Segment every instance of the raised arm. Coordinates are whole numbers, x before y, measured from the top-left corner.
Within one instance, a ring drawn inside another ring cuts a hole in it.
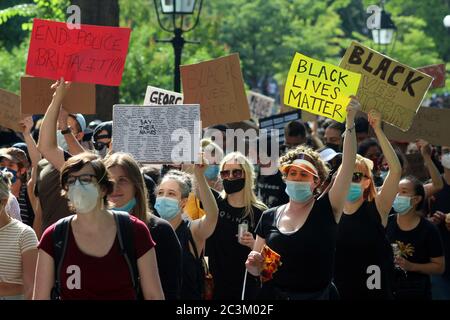
[[[22,130],[25,142],[27,145],[27,147],[31,162],[31,166],[32,168],[36,167],[38,163],[41,159],[41,155],[31,134],[31,130],[33,126],[33,120],[31,116],[28,116],[21,120],[19,124],[22,128]]]
[[[192,221],[192,229],[194,238],[199,242],[203,242],[204,241],[211,236],[215,229],[217,223],[218,217],[218,207],[215,199],[209,187],[204,173],[207,167],[207,164],[196,165],[194,171],[195,178],[198,186],[198,191],[199,197],[206,215],[199,219]]]
[[[392,207],[392,204],[398,192],[398,184],[401,178],[402,170],[400,162],[392,146],[381,128],[381,115],[379,112],[372,110],[369,114],[369,122],[372,127],[373,128],[384,156],[385,157],[389,167],[389,171],[387,176],[375,199],[375,202],[382,221],[383,226],[386,226],[389,213]]]
[[[66,82],[65,83],[63,78],[52,85],[52,89],[56,89],[51,102],[45,114],[41,127],[39,137],[38,145],[37,147],[41,154],[58,170],[60,170],[65,161],[64,160],[64,154],[62,149],[57,144],[56,134],[57,130],[57,121],[63,99],[68,90],[70,83]]]
[[[360,108],[359,102],[354,96],[347,107],[346,129],[344,133],[343,155],[341,167],[338,171],[334,182],[329,192],[329,197],[336,222],[338,223],[342,214],[352,178],[356,159],[356,137],[354,119],[357,112]]]
[[[431,178],[431,183],[424,184],[425,193],[425,197],[427,198],[438,192],[443,189],[444,183],[442,178],[436,166],[432,160],[431,156],[432,152],[431,147],[429,143],[423,140],[419,140],[417,144],[423,157],[425,166],[426,166]]]

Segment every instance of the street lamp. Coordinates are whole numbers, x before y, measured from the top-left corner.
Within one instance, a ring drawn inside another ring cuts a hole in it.
[[[448,15],[443,19],[443,23],[446,28],[450,28],[450,15]]]
[[[185,43],[200,43],[195,41],[188,41],[183,38],[183,33],[193,30],[198,24],[202,6],[203,0],[159,0],[161,1],[154,0],[154,4],[159,25],[164,31],[173,33],[174,35],[172,39],[168,40],[155,40],[158,42],[168,42],[172,43],[175,58],[174,61],[174,91],[181,92],[181,84],[180,69],[182,50]],[[184,16],[189,15],[193,15],[197,9],[196,17],[194,17],[194,23],[190,26],[185,26]],[[170,16],[172,27],[165,27],[163,22],[160,17],[160,14]]]
[[[386,49],[392,43],[393,39],[394,41],[391,52],[392,52],[395,44],[395,38],[397,29],[394,23],[391,18],[391,16],[388,12],[384,10],[384,0],[381,3],[381,15],[379,28],[373,29],[372,34],[373,41],[378,45],[379,51],[383,47]]]

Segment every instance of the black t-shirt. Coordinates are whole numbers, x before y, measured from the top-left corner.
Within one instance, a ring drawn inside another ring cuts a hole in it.
[[[259,175],[257,181],[258,198],[265,204],[270,208],[276,207],[285,204],[289,201],[289,196],[285,193],[286,185],[283,180],[280,171],[273,175]]]
[[[155,251],[157,259],[159,275],[166,300],[175,300],[180,299],[182,280],[182,251],[180,243],[176,234],[171,225],[165,220],[152,215],[148,224],[152,237],[156,244]]]
[[[444,213],[450,213],[450,186],[443,178],[444,186],[442,190],[441,190],[432,197],[431,206],[431,214],[435,213],[436,211],[440,211]],[[443,223],[438,226],[438,229],[443,243],[445,258],[446,269],[443,275],[449,282],[450,280],[450,231],[448,231],[444,223]]]
[[[377,209],[374,201],[370,202],[366,201],[361,206],[356,212],[350,215],[343,214],[338,225],[338,230],[336,248],[334,281],[338,289],[339,293],[341,299],[361,300],[384,299],[392,299],[391,284],[394,269],[392,249],[388,240]],[[369,289],[367,283],[368,278],[374,273],[371,271],[367,272],[369,266],[374,265],[380,268],[380,288]]]
[[[266,243],[269,247],[280,255],[281,265],[273,275],[273,279],[264,283],[263,286],[271,286],[283,291],[297,293],[311,293],[323,290],[328,286],[332,279],[334,254],[335,250],[337,226],[329,198],[327,194],[315,202],[312,209],[303,226],[295,232],[290,234],[284,234],[279,231],[277,224],[278,217],[277,208],[273,208],[265,211],[257,227],[257,235],[265,239]]]
[[[249,216],[244,219],[244,208],[235,208],[229,205],[227,201],[214,192],[219,211],[218,221],[214,233],[206,240],[206,256],[208,256],[210,271],[213,277],[214,283],[214,299],[229,299],[240,300],[242,292],[245,273],[245,263],[251,250],[249,247],[239,244],[237,236],[239,223],[248,223],[248,231],[255,235],[255,230],[257,223],[261,217],[262,211],[256,207],[252,207],[253,211],[253,219]],[[251,277],[247,277],[246,290],[246,299],[255,298],[257,283],[255,278]]]
[[[387,228],[386,230],[388,238],[391,243],[397,243],[401,252],[403,257],[409,261],[414,263],[418,263],[422,264],[430,262],[430,258],[434,258],[443,256],[443,249],[442,244],[438,230],[432,223],[422,217],[417,227],[409,231],[404,231],[400,229],[397,223],[397,216],[390,216],[388,220]],[[414,281],[427,283],[427,291],[430,291],[430,276],[422,273],[408,271],[406,277],[399,278],[402,276],[402,272],[397,272],[397,277],[396,282],[410,282]],[[424,292],[425,295],[429,295],[429,292]]]
[[[190,250],[190,243],[193,244],[192,236],[189,225],[190,225],[189,221],[183,220],[175,231],[180,243],[182,250],[182,276],[181,299],[184,300],[201,300],[204,290],[204,278],[205,276],[202,262],[203,260],[203,255],[198,252],[199,256],[195,257]]]

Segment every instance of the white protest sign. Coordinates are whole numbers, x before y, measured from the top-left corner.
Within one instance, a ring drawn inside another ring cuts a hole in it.
[[[120,151],[130,153],[138,161],[144,163],[198,163],[199,158],[201,134],[200,111],[200,105],[179,105],[155,106],[119,105],[114,105],[113,110],[113,150],[116,152]]]
[[[183,94],[151,86],[147,86],[147,89],[144,101],[144,105],[177,105],[183,103]]]
[[[255,119],[259,119],[271,116],[272,114],[273,108],[275,101],[274,99],[258,93],[251,91],[249,91],[247,95],[251,116]]]

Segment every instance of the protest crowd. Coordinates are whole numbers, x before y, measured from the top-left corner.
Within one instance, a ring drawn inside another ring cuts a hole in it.
[[[23,99],[20,117],[0,124],[0,300],[43,299],[80,300],[391,300],[450,300],[450,141],[433,131],[428,119],[442,121],[448,96],[433,96],[430,107],[420,106],[433,78],[405,66],[388,69],[391,62],[365,55],[371,49],[353,44],[338,68],[299,54],[295,56],[280,103],[255,92],[246,97],[237,54],[226,57],[208,70],[216,74],[213,80],[191,65],[182,69],[183,95],[163,90],[153,96],[149,91],[143,106],[114,105],[113,119],[97,119],[87,123],[87,114],[95,114],[95,107],[85,114],[77,112],[90,109],[72,104],[86,92],[76,82],[89,82],[87,77],[65,79],[62,72],[46,78],[49,105],[30,107],[43,112],[25,116]],[[176,144],[169,139],[174,130],[192,133],[189,156],[180,162],[170,157]],[[371,92],[359,85],[364,77],[380,81]],[[42,64],[39,59],[27,70],[38,79]],[[236,134],[238,130],[258,133],[253,136]],[[102,81],[101,70],[96,70],[95,82]],[[75,96],[70,107],[66,103],[71,92]],[[266,130],[279,129],[266,136],[261,133]],[[114,59],[113,72],[120,69]],[[203,128],[194,126],[201,119]]]

